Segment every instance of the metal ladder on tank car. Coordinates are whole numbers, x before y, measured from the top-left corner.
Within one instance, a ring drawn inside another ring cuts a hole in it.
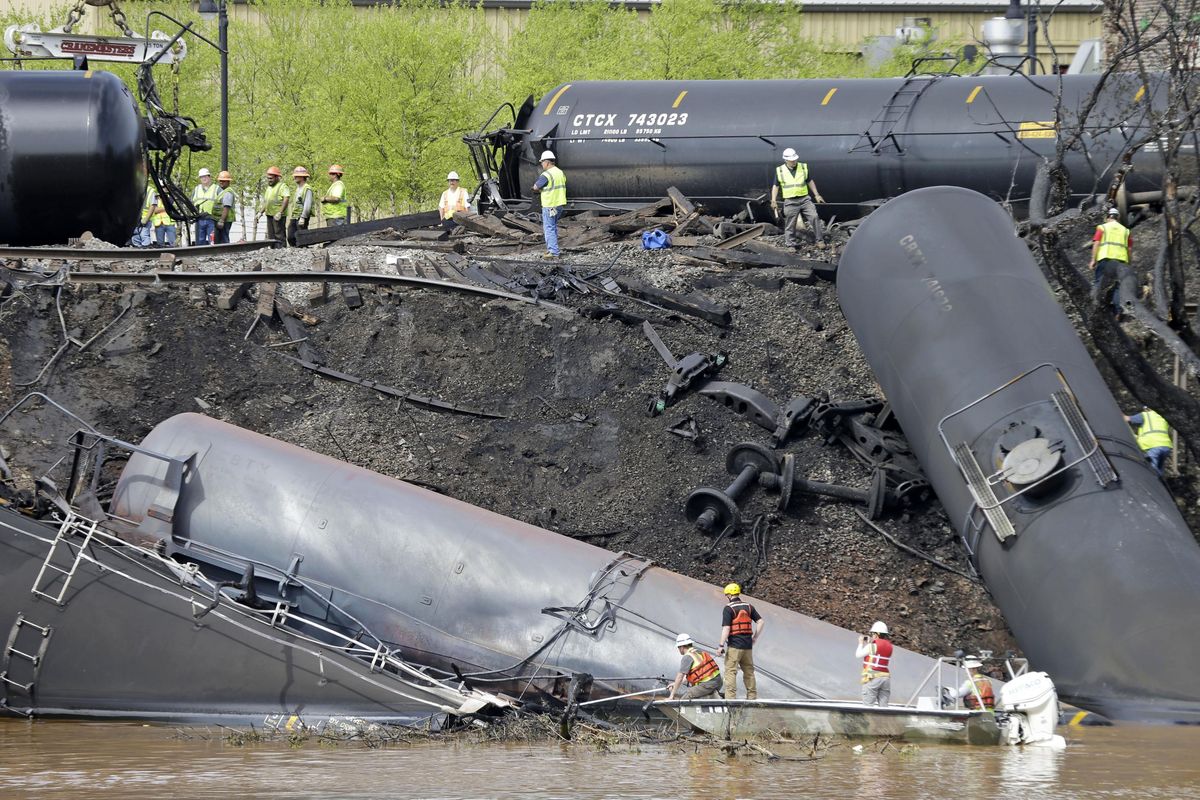
[[[1003,506],[1046,481],[1081,463],[1087,463],[1098,485],[1102,488],[1118,480],[1118,476],[1076,401],[1063,373],[1047,361],[1034,367],[941,419],[938,424],[938,432],[964,478],[977,508],[1001,542],[1016,534],[1015,528]],[[1060,387],[1048,393],[1048,399],[1058,413],[1079,455],[1073,460],[1061,465],[1032,484],[998,497],[995,488],[1003,486],[1009,476],[1006,468],[1002,467],[990,475],[985,473],[968,442],[963,440],[952,445],[944,427],[948,421],[1008,389],[1042,369],[1052,369]]]
[[[61,606],[72,579],[76,573],[80,563],[96,532],[98,523],[70,514],[59,528],[31,590],[34,595],[46,598]],[[69,567],[60,566],[54,559],[59,552],[60,544],[72,555],[67,556],[71,563]],[[82,533],[83,540],[77,544],[69,540]],[[55,581],[61,581],[56,594],[51,593]]]
[[[36,685],[44,658],[53,630],[52,626],[41,626],[26,619],[23,613],[18,613],[8,636],[0,665],[0,689],[4,693],[0,697],[0,707],[29,717],[35,704]],[[20,664],[27,664],[30,672],[28,681],[20,680],[13,676],[14,668]],[[26,706],[24,710],[15,705],[16,698],[11,695],[10,687],[24,693]],[[30,644],[19,643],[18,640],[27,630],[37,637],[32,644],[36,644],[36,649]]]
[[[902,154],[904,150],[894,133],[902,122],[906,120],[921,95],[938,80],[940,76],[927,76],[909,75],[884,106],[877,117],[873,119],[849,152],[851,153],[869,151],[877,155],[882,154],[889,143],[896,153]]]

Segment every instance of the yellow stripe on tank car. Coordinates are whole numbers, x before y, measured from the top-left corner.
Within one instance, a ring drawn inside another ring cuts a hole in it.
[[[567,84],[560,88],[559,91],[554,94],[547,105],[543,115],[548,117],[558,100],[571,86],[571,84]]]
[[[673,103],[671,107],[674,108],[678,108],[689,90],[682,90],[679,94]]]
[[[1146,92],[1146,88],[1143,84],[1136,93],[1133,99],[1133,102],[1137,102],[1141,100]]]
[[[826,94],[821,102],[821,105],[824,106],[828,104],[836,92],[838,87],[834,87],[829,90]]]
[[[966,101],[967,104],[972,104],[975,99],[982,89],[982,85],[976,85],[970,93]]]
[[[1077,726],[1088,716],[1089,712],[1085,711],[1078,711],[1072,718],[1068,724],[1070,726]]]

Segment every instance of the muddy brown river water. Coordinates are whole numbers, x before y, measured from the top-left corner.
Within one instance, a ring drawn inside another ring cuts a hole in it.
[[[430,743],[372,749],[356,744],[321,745],[311,741],[293,749],[282,741],[236,746],[220,739],[217,730],[185,729],[189,739],[170,727],[120,723],[27,722],[0,720],[0,796],[6,800],[25,798],[668,798],[999,798],[1200,798],[1200,728],[1148,727],[1065,729],[1069,746],[1063,751],[952,747],[884,748],[870,741],[857,753],[849,742],[830,747],[817,761],[801,762],[727,755],[708,747],[661,745],[606,751],[582,744],[537,743],[505,744]]]

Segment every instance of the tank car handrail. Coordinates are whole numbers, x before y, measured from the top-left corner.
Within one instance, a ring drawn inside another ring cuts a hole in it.
[[[337,646],[347,655],[360,660],[371,655],[370,671],[379,672],[383,665],[391,666],[396,672],[394,679],[405,685],[419,686],[419,682],[471,699],[481,699],[491,704],[503,705],[507,703],[494,694],[471,689],[464,691],[421,671],[398,658],[375,637],[380,647],[374,648],[310,619],[285,613],[281,619],[301,622],[334,639]],[[150,569],[149,564],[154,563],[165,569],[179,580],[182,587],[187,588],[180,573],[184,565],[153,550],[127,541],[97,525],[91,540],[93,544],[144,569]],[[275,628],[278,609],[258,610],[233,602],[232,610]],[[201,571],[188,572],[194,587],[204,587],[215,590],[220,594],[220,586]],[[135,578],[100,562],[96,557],[80,550],[80,558],[124,579],[140,582]],[[60,529],[70,528],[92,521],[82,514],[72,513],[61,520]],[[319,640],[294,629],[289,629],[290,633],[311,644],[328,646],[331,642]],[[130,560],[122,550],[134,550],[142,557],[142,561]],[[402,678],[400,674],[408,675],[409,679]]]
[[[1062,384],[1073,397],[1070,386],[1062,372],[1052,362],[1043,362],[1025,371],[996,388],[959,409],[943,417],[937,424],[939,436],[956,464],[962,469],[953,447],[948,440],[944,425],[951,418],[959,415],[988,399],[998,394],[1037,371],[1046,368],[1052,369]],[[996,509],[1023,495],[1046,481],[1087,460],[1101,450],[1099,441],[1088,424],[1088,432],[1092,438],[1091,446],[1080,456],[1071,462],[1065,464],[1026,487],[1011,493],[994,503],[983,503],[968,480],[968,488],[977,507],[984,512]],[[993,480],[999,472],[985,478],[989,486],[999,483],[999,480]],[[1084,443],[1077,441],[1080,449],[1084,449]]]

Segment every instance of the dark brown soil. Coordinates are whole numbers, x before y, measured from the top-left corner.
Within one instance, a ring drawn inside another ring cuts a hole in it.
[[[734,579],[753,586],[752,595],[849,628],[865,630],[875,618],[888,621],[899,644],[930,654],[986,648],[1002,653],[1017,646],[982,586],[899,551],[859,520],[851,505],[799,496],[786,514],[776,511],[776,496],[757,489],[743,507],[744,531],[717,546],[683,519],[683,501],[696,486],[726,486],[725,453],[738,441],[768,442],[767,431],[706,398],[689,393],[661,416],[649,417],[646,406],[668,378],[668,370],[638,326],[558,314],[528,305],[427,290],[381,291],[363,287],[364,306],[352,310],[339,298],[309,311],[322,319],[306,333],[327,366],[405,391],[506,414],[498,421],[432,411],[360,387],[315,376],[279,355],[296,353],[288,335],[277,322],[248,332],[256,315],[253,301],[227,312],[214,308],[215,287],[202,307],[189,299],[187,288],[138,289],[74,287],[60,292],[67,332],[84,343],[114,318],[127,294],[135,305],[126,316],[84,351],[73,344],[36,385],[25,389],[63,342],[52,288],[22,288],[0,310],[0,383],[7,405],[33,387],[100,428],[134,443],[170,415],[195,410],[401,479],[414,481],[468,502],[609,548],[637,552],[671,569],[719,585]],[[670,252],[645,252],[626,247],[612,273],[634,275],[669,290],[699,290],[731,309],[734,324],[727,329],[632,304],[622,307],[649,316],[674,354],[728,351],[721,379],[749,384],[779,402],[825,390],[836,400],[876,395],[874,381],[838,308],[833,285],[787,283],[772,269],[737,271],[674,266]],[[72,428],[45,409],[15,416],[0,429],[9,463],[25,475],[40,473],[62,455],[61,443]],[[899,540],[967,572],[970,568],[936,500],[928,509],[879,522]],[[869,474],[845,451],[807,435],[785,446],[808,478],[866,487]],[[307,269],[315,256],[302,250],[200,260],[198,269]],[[382,247],[331,247],[332,269],[390,272]],[[766,561],[757,564],[749,528],[760,514],[769,531]],[[609,264],[615,244],[566,259],[572,266]],[[690,415],[703,436],[696,444],[666,432],[668,427]],[[310,285],[296,284],[283,291],[302,308]],[[576,295],[563,301],[574,308],[595,304],[597,298]],[[796,309],[824,326],[819,332],[797,321]],[[836,252],[812,252],[813,258],[835,258]]]

